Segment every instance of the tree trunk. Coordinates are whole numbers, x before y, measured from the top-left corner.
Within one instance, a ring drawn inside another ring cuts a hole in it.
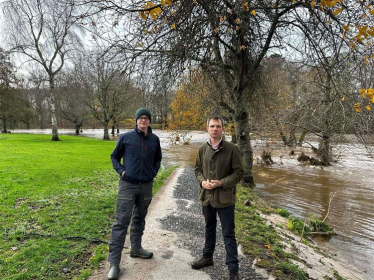
[[[301,133],[300,138],[299,136],[299,140],[297,144],[297,145],[301,147],[304,141],[305,137],[308,132],[307,130],[303,130]]]
[[[120,122],[116,121],[116,128],[117,132],[116,130],[117,134],[118,136],[120,134],[119,123]]]
[[[79,123],[75,123],[75,135],[80,135],[80,129],[81,125]]]
[[[252,172],[253,162],[253,153],[251,145],[249,132],[250,132],[248,113],[244,106],[244,101],[241,96],[240,100],[236,100],[235,109],[235,116],[234,116],[236,124],[236,133],[238,137],[238,145],[242,155],[244,171],[244,183],[250,186],[255,186]]]
[[[296,144],[296,134],[295,136],[296,127],[293,126],[290,130],[289,135],[289,137],[287,145],[289,147],[294,147]]]
[[[56,105],[54,95],[54,78],[52,77],[51,76],[49,81],[50,85],[50,109],[51,113],[52,131],[52,141],[60,141],[58,134],[57,118],[56,111]]]
[[[320,142],[319,150],[318,151],[321,161],[322,165],[327,166],[331,165],[330,164],[330,137],[327,135],[323,135],[323,137]]]
[[[237,144],[237,136],[235,132],[233,133],[232,134],[232,141],[230,141],[234,144]]]
[[[109,136],[109,132],[108,127],[109,121],[105,121],[107,122],[104,122],[104,135],[103,140],[110,140]]]
[[[2,132],[4,133],[8,133],[7,128],[7,122],[6,118],[3,118],[2,120],[3,124],[3,128]]]
[[[115,125],[113,121],[112,126],[111,134],[114,135],[115,133]]]

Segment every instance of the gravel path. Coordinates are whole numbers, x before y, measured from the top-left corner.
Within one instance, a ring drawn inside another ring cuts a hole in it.
[[[181,248],[187,248],[195,258],[199,258],[202,254],[202,250],[204,243],[204,220],[201,209],[201,205],[198,199],[199,188],[192,168],[184,168],[183,173],[179,176],[173,195],[177,202],[177,215],[171,215],[161,220],[162,228],[173,231],[178,233],[179,238],[177,242]],[[216,248],[214,257],[215,265],[211,267],[204,268],[203,271],[207,273],[211,278],[217,280],[228,279],[228,271],[225,262],[225,256],[226,256],[220,223],[218,223]],[[251,267],[254,260],[242,255],[240,257],[240,279],[250,279],[255,280],[266,279],[259,275]]]
[[[201,256],[204,243],[204,220],[201,210],[201,205],[198,199],[198,187],[192,167],[178,168],[172,175],[154,198],[147,216],[145,233],[143,237],[143,247],[154,252],[154,257],[149,260],[129,258],[128,237],[126,241],[121,264],[121,275],[119,279],[144,280],[207,280],[212,279],[217,280],[228,279],[228,272],[225,263],[225,252],[220,225],[218,229],[216,251],[214,257],[215,265],[198,271],[191,269],[190,264],[193,260]],[[265,279],[254,271],[251,266],[253,260],[244,256],[240,256],[240,279],[250,280],[261,280]],[[106,260],[90,279],[95,280],[105,280],[109,267]]]

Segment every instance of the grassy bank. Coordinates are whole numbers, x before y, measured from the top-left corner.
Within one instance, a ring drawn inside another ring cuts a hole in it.
[[[238,192],[238,200],[236,206],[236,231],[238,240],[242,247],[245,254],[253,256],[256,261],[256,266],[264,269],[271,273],[275,278],[281,280],[292,279],[296,280],[319,279],[329,279],[333,280],[352,279],[363,279],[358,271],[352,267],[351,268],[343,261],[338,260],[334,258],[324,250],[313,244],[313,240],[308,237],[308,233],[314,233],[323,234],[323,236],[334,234],[333,229],[325,222],[323,222],[312,215],[305,222],[293,217],[284,209],[274,209],[262,200],[254,195],[251,189],[239,185]]]
[[[280,237],[274,227],[268,225],[265,219],[261,217],[260,213],[268,214],[277,211],[268,205],[254,196],[250,188],[240,186],[238,192],[238,201],[236,205],[236,231],[238,240],[242,247],[245,254],[255,256],[258,260],[256,265],[269,271],[279,279],[289,279],[308,280],[308,275],[297,266],[290,261],[290,259],[298,260],[297,254],[290,253],[285,250]]]
[[[107,256],[107,245],[101,241],[107,241],[115,211],[118,178],[112,169],[109,156],[116,142],[107,142],[95,139],[70,136],[60,136],[61,142],[50,142],[50,135],[22,135],[10,134],[0,139],[0,237],[0,279],[84,279],[97,264]],[[163,180],[171,173],[171,169],[160,171],[155,183],[155,190],[161,186]]]

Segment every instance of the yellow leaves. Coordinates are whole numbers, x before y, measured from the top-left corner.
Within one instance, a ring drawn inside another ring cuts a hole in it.
[[[160,5],[157,5],[150,1],[147,2],[147,3],[142,6],[142,9],[145,11],[140,11],[139,14],[142,19],[146,20],[148,17],[149,14],[151,16],[153,20],[155,20],[161,15],[162,11]],[[161,4],[162,7],[171,6],[172,4],[172,0],[161,0],[160,4]]]
[[[368,90],[367,88],[366,96],[369,98],[373,98],[374,96],[374,89],[373,88],[369,88]]]
[[[241,22],[240,18],[237,18],[235,21],[236,24],[240,24]]]
[[[226,21],[226,16],[221,16],[220,19],[221,24],[222,22]]]
[[[372,88],[367,88],[369,89],[361,88],[363,89],[359,89],[360,96],[365,100],[367,100],[364,102],[369,102],[374,103],[374,89]],[[356,105],[360,103],[356,103],[355,105],[354,103],[354,109],[356,112],[360,112],[360,106]],[[368,103],[365,107],[366,110],[369,111],[371,110],[371,107]]]
[[[138,47],[142,47],[144,45],[140,42],[138,42],[137,45]]]
[[[366,25],[364,26],[357,26],[357,28],[359,31],[360,32],[356,35],[359,37],[365,37],[365,40],[368,36],[368,33],[367,32],[368,26]]]
[[[268,248],[266,249],[271,249],[271,245],[267,244],[264,245],[264,247]]]
[[[171,6],[173,2],[171,1],[173,0],[161,0],[161,4],[163,7],[170,6]]]
[[[219,33],[220,29],[221,28],[217,27],[212,31],[215,33]]]
[[[246,46],[245,45],[241,45],[239,49],[240,49],[240,51],[247,49],[246,48]]]
[[[374,15],[374,9],[373,9],[368,12],[372,15]]]
[[[139,16],[140,15],[142,19],[146,20],[147,19],[147,15],[143,12],[139,12]]]
[[[347,33],[349,31],[349,27],[347,25],[343,25],[342,27]]]
[[[374,37],[374,27],[370,27],[370,28],[371,29],[367,30],[367,34],[368,34],[372,37]]]
[[[175,96],[170,105],[171,113],[171,117],[169,121],[169,129],[174,130],[187,130],[200,129],[204,127],[206,117],[211,113],[210,103],[207,98],[209,91],[209,85],[202,72],[198,71],[192,71],[190,75],[181,81],[181,83],[175,92]]]
[[[149,14],[150,14],[153,19],[156,20],[158,16],[162,13],[162,11],[160,7],[157,7],[157,8],[150,10]]]
[[[333,11],[333,14],[336,15],[340,14],[343,10],[343,8],[338,8],[337,10]]]
[[[247,2],[245,2],[242,7],[244,9],[248,12],[249,12],[250,8],[249,7],[249,3]]]
[[[321,5],[323,7],[327,7],[331,8],[336,6],[337,4],[341,2],[341,0],[321,0],[320,6]]]
[[[345,97],[342,97],[341,100],[343,102],[345,102],[346,98],[345,100]]]
[[[311,3],[311,7],[314,8],[315,6],[315,0],[312,0]]]
[[[253,16],[256,16],[256,11],[255,10],[251,10],[253,11],[251,12]]]
[[[176,29],[176,25],[174,23],[171,25],[171,29]]]
[[[360,112],[361,111],[360,106],[360,104],[359,103],[355,103],[353,106],[353,107],[356,112]]]

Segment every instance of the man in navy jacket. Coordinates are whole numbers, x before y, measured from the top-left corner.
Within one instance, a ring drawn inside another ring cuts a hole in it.
[[[151,120],[151,113],[148,109],[140,108],[135,115],[137,128],[121,135],[117,142],[116,146],[111,155],[113,167],[120,176],[117,204],[117,211],[116,220],[112,227],[112,231],[109,243],[109,255],[110,269],[108,275],[108,279],[118,279],[120,270],[119,266],[121,259],[121,255],[127,231],[131,220],[130,236],[131,248],[130,257],[147,259],[152,258],[153,253],[142,248],[141,241],[144,230],[147,211],[152,199],[152,194],[153,180],[157,173],[160,167],[162,157],[160,141],[157,135],[153,134],[150,126]]]

